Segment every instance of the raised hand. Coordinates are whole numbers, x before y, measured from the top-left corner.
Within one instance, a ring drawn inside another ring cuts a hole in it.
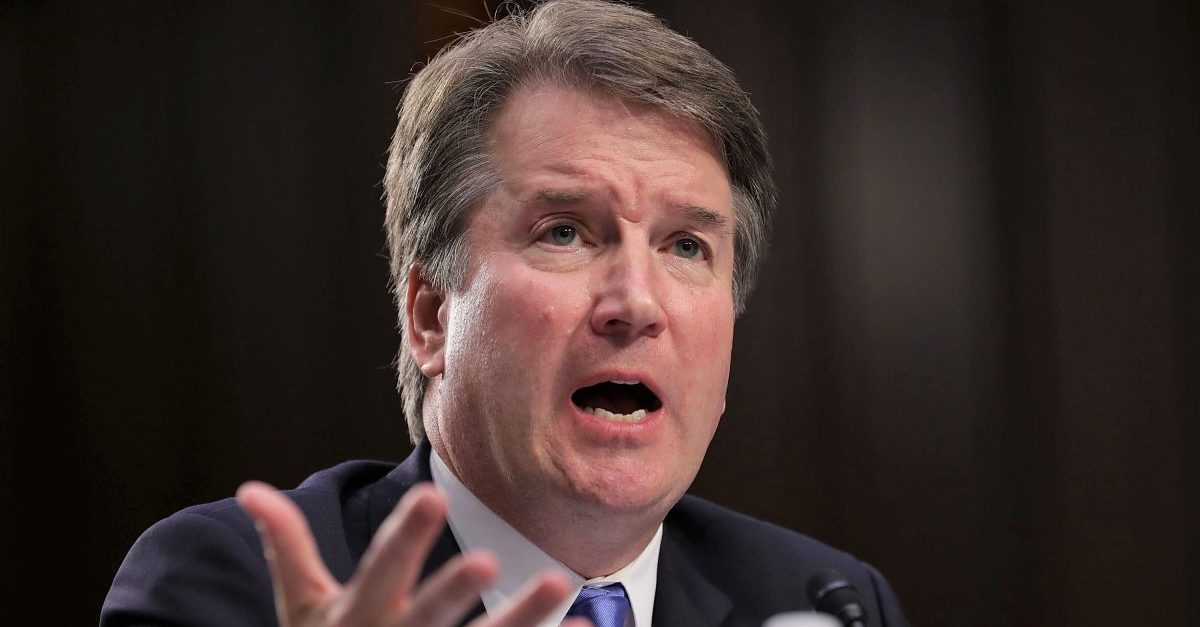
[[[277,615],[283,627],[374,627],[453,627],[479,602],[479,592],[494,583],[498,572],[494,557],[480,552],[459,555],[418,585],[423,564],[445,524],[446,501],[430,483],[411,487],[381,526],[364,555],[354,576],[344,587],[326,569],[304,515],[293,502],[277,490],[261,482],[247,482],[236,493],[241,507],[256,521],[273,582]],[[532,579],[518,597],[503,612],[473,620],[468,627],[534,627],[570,594],[569,584],[561,574],[549,570]],[[588,627],[588,621],[567,621],[563,626]]]

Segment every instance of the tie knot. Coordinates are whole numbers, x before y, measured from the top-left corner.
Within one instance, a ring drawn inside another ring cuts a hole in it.
[[[584,587],[566,615],[569,617],[584,617],[589,619],[598,627],[623,627],[630,604],[624,588],[621,584],[612,584],[601,587]]]

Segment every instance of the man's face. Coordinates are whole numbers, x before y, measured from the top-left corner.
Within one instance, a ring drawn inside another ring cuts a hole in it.
[[[649,512],[661,516],[692,483],[724,408],[733,332],[733,216],[731,190],[723,163],[701,127],[656,109],[575,88],[534,84],[516,92],[496,120],[491,151],[502,181],[483,201],[469,223],[467,275],[462,289],[445,295],[437,314],[445,339],[430,373],[435,407],[426,406],[426,426],[435,447],[468,486],[498,512],[537,501],[601,512]]]

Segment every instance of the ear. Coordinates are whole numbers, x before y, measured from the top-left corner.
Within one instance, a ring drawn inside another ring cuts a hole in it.
[[[423,278],[419,265],[414,263],[410,268],[408,275],[406,301],[406,329],[409,346],[414,358],[422,373],[427,377],[432,378],[443,373],[446,323],[445,317],[447,304],[444,293]]]

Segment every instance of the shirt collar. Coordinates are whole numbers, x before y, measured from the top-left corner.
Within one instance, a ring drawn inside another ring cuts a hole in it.
[[[573,589],[568,599],[538,627],[557,627],[562,621],[579,591],[585,585],[591,586],[622,583],[630,600],[634,622],[626,625],[650,627],[657,582],[657,568],[663,530],[661,523],[646,548],[626,566],[608,576],[585,579],[543,551],[482,503],[449,469],[435,452],[431,452],[431,471],[435,485],[446,494],[448,505],[447,520],[453,535],[463,551],[487,550],[495,556],[499,565],[499,576],[494,587],[481,592],[482,601],[489,614],[495,613],[506,601],[517,594],[526,581],[543,570],[555,569],[566,576]]]

